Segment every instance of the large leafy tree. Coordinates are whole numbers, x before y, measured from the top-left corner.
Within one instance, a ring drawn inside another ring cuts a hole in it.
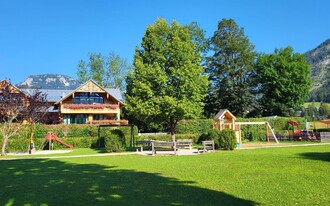
[[[207,76],[202,75],[204,71],[201,65],[200,67],[201,55],[197,50],[196,44],[192,39],[188,28],[174,21],[169,25],[165,19],[160,18],[154,25],[149,25],[146,30],[141,45],[141,49],[137,48],[134,58],[134,70],[127,83],[126,106],[128,113],[146,124],[150,123],[168,126],[170,130],[173,140],[175,140],[175,129],[178,121],[187,118],[193,118],[201,116],[204,104],[203,100],[205,96],[208,84]]]
[[[222,19],[218,24],[218,28],[211,39],[211,51],[213,51],[213,55],[207,58],[207,71],[210,77],[209,97],[208,95],[205,111],[208,116],[215,114],[220,108],[226,108],[236,115],[240,116],[244,116],[247,114],[253,99],[250,89],[250,78],[254,70],[254,63],[257,55],[254,49],[254,45],[250,43],[249,39],[244,33],[244,29],[238,26],[233,19]]]
[[[273,115],[278,115],[287,116],[291,115],[295,108],[299,107],[306,101],[310,87],[310,78],[309,80],[310,66],[306,61],[304,55],[294,52],[292,47],[287,47],[283,49],[275,49],[274,53],[270,54],[264,54],[259,56],[256,64],[257,72],[256,81],[259,92],[260,99],[259,97],[260,110],[264,116]]]
[[[108,56],[104,56],[99,53],[89,53],[89,60],[88,62],[81,60],[78,62],[76,75],[77,74],[79,83],[83,83],[90,79],[92,79],[102,86],[105,87],[118,88],[124,91],[126,87],[126,83],[125,80],[128,74],[131,70],[131,66],[127,64],[127,60],[123,59],[118,55],[113,52],[111,52]]]

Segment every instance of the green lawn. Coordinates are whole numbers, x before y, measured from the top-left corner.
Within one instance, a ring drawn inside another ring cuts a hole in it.
[[[193,156],[142,156],[136,155],[87,157],[60,159],[36,159],[6,160],[0,161],[0,205],[157,205],[186,205],[190,206],[211,205],[329,205],[330,199],[329,193],[330,189],[330,145],[317,145],[286,148],[276,148],[226,151],[220,151]]]

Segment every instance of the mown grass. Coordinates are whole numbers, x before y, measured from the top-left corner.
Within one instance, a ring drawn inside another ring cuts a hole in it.
[[[0,162],[0,205],[328,205],[330,198],[328,194],[330,190],[330,145],[312,146],[226,151],[220,151],[194,156],[143,156],[135,155],[90,157],[59,159],[4,160]]]

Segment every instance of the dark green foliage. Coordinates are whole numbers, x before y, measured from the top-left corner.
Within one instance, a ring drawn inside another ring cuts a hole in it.
[[[290,116],[294,115],[294,109],[298,108],[306,101],[310,87],[310,81],[309,77],[310,71],[310,67],[302,54],[296,53],[294,52],[292,47],[287,47],[283,49],[275,49],[274,54],[267,54],[259,55],[256,66],[255,87],[258,88],[256,94],[261,97],[257,100],[259,106],[258,110],[262,116],[269,116],[273,115]]]
[[[183,120],[179,121],[176,130],[178,135],[179,134],[199,134],[206,133],[211,130],[211,127],[213,123],[213,120],[211,119],[192,119],[190,120]]]
[[[230,129],[225,129],[221,131],[220,130],[219,137],[219,146],[221,149],[230,150],[234,150],[236,148],[237,144],[236,135],[235,136],[235,131]]]
[[[321,118],[328,119],[330,118],[330,104],[325,103],[321,103],[319,109],[319,115]]]
[[[257,54],[254,50],[254,45],[250,43],[249,39],[244,33],[244,29],[238,26],[233,19],[222,19],[218,24],[218,28],[211,39],[211,49],[214,53],[212,57],[207,58],[207,72],[210,78],[210,83],[205,110],[207,116],[213,115],[221,108],[228,108],[234,115],[241,116],[245,116],[250,107],[252,101],[251,88],[251,76],[254,72],[254,62]]]
[[[203,142],[201,141],[212,140],[209,136],[208,133],[204,133],[200,135],[198,139],[197,143],[200,144]]]
[[[211,129],[207,134],[202,134],[199,138],[197,143],[201,144],[203,142],[201,141],[210,140],[214,140],[216,150],[217,149],[219,148],[219,139],[220,131],[215,129]]]
[[[123,132],[121,130],[117,129],[112,130],[108,129],[106,130],[105,131],[105,135],[106,135],[104,139],[105,141],[105,148],[107,152],[121,152],[126,150],[125,136]]]

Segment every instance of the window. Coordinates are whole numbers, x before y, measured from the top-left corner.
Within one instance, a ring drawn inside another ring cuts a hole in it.
[[[79,114],[77,115],[64,115],[64,124],[85,124],[88,118],[88,116],[84,114]]]
[[[73,104],[104,104],[104,98],[98,94],[93,92],[94,93],[90,93],[86,92],[84,93],[80,93],[76,94],[76,95],[73,99]]]
[[[103,120],[104,118],[102,114],[97,114],[93,115],[93,120]]]

